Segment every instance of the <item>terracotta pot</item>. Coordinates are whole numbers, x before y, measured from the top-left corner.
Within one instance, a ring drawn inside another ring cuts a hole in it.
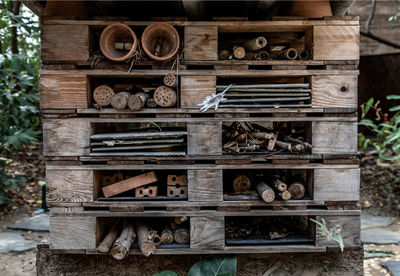
[[[291,8],[290,15],[295,16],[301,16],[309,18],[321,18],[325,16],[332,16],[332,12],[331,7],[329,0],[311,0],[307,1],[301,0],[293,0],[292,3]]]
[[[169,24],[162,22],[157,22],[148,26],[143,32],[141,41],[143,49],[150,58],[154,60],[161,61],[165,61],[170,59],[176,55],[179,48],[180,40],[179,35],[177,31],[174,27]]]
[[[101,34],[99,43],[101,51],[105,57],[113,61],[120,62],[129,59],[136,50],[137,46],[137,38],[135,34],[132,29],[128,26],[124,24],[120,23],[115,23],[106,27]],[[116,50],[116,43],[122,44],[120,43],[132,44],[129,50]]]

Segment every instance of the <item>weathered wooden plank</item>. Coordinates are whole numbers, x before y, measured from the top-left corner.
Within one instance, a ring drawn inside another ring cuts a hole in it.
[[[40,103],[41,109],[60,109],[83,108],[88,108],[87,91],[87,87],[86,76],[78,75],[50,75],[42,74],[40,77]]]
[[[312,146],[313,144],[312,153],[315,154],[323,153],[330,154],[336,153],[351,154],[355,154],[357,151],[357,122],[312,122]]]
[[[190,217],[190,248],[201,249],[224,249],[225,243],[225,234],[224,217]]]
[[[87,61],[89,58],[89,25],[42,25],[41,34],[41,58],[44,63],[58,61]]]
[[[314,26],[313,29],[313,56],[312,54],[314,60],[359,60],[359,43],[360,41],[359,26]]]
[[[92,249],[96,248],[96,217],[72,216],[50,216],[50,249]]]
[[[223,191],[222,170],[188,170],[188,180],[189,184],[188,191],[188,197],[189,201],[212,201],[214,202],[223,200]]]
[[[357,108],[357,84],[357,76],[338,76],[313,76],[311,81],[312,93],[312,106],[315,107],[327,108],[334,107],[342,107]]]
[[[185,26],[185,38],[184,60],[218,60],[218,27],[199,27]]]
[[[316,218],[319,222],[323,217],[327,223],[328,228],[333,228],[338,224],[341,228],[341,235],[344,243],[344,247],[354,247],[360,245],[360,216],[317,216]],[[316,246],[318,247],[322,246],[333,247],[338,247],[338,243],[334,241],[329,241],[324,237],[317,231],[316,238]]]
[[[90,202],[94,201],[94,194],[96,190],[96,184],[94,180],[94,174],[92,170],[83,170],[79,171],[75,170],[53,170],[47,169],[46,172],[47,201],[50,203],[62,203],[85,202]]]
[[[44,156],[79,156],[88,154],[90,149],[90,123],[88,120],[80,119],[48,119],[43,121],[43,152]]]
[[[194,122],[187,124],[187,128],[188,136],[187,134],[188,151],[188,155],[222,155],[222,122]]]
[[[356,169],[314,169],[314,192],[313,199],[317,201],[359,201],[360,183],[360,169],[354,168]]]
[[[192,108],[201,109],[198,105],[204,101],[206,97],[212,94],[216,93],[216,76],[181,76],[181,108]]]

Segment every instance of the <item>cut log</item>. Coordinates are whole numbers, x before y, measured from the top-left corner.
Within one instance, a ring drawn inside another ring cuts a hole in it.
[[[159,246],[161,244],[161,240],[160,236],[159,236],[157,231],[153,230],[151,230],[149,231],[151,239],[153,242],[155,246]]]
[[[286,190],[279,194],[280,196],[283,200],[287,200],[291,199],[291,194],[290,192]]]
[[[112,97],[111,102],[112,107],[116,109],[123,109],[127,107],[129,96],[130,98],[130,93],[128,92],[121,92],[117,93]]]
[[[251,182],[248,176],[246,175],[239,175],[234,178],[232,183],[234,192],[237,193],[241,193],[249,191],[249,190],[251,186]]]
[[[237,59],[243,59],[245,56],[246,52],[244,48],[242,47],[234,47],[233,52],[234,57]]]
[[[127,179],[113,184],[102,188],[103,193],[106,198],[125,192],[139,187],[153,183],[158,181],[158,179],[154,171],[153,171],[146,173],[133,177]]]
[[[147,257],[155,253],[156,251],[156,247],[154,243],[151,238],[148,227],[145,223],[138,219],[136,219],[136,224],[139,247],[143,255]]]
[[[118,236],[119,232],[119,225],[120,220],[118,219],[117,219],[106,236],[100,244],[98,248],[99,251],[103,253],[108,253],[116,240]]]
[[[277,138],[275,134],[274,137],[271,138],[268,143],[267,150],[269,151],[273,151],[275,147],[276,141],[277,143]]]
[[[171,107],[175,105],[177,100],[177,96],[175,90],[172,89],[172,88],[165,86],[159,86],[155,91],[153,96],[157,105],[164,107]]]
[[[132,110],[139,110],[144,107],[147,102],[149,98],[149,94],[147,93],[137,93],[135,94],[130,96],[128,100],[128,107]]]
[[[291,151],[292,149],[292,147],[290,143],[280,141],[276,140],[275,144],[280,148],[285,149]]]
[[[174,239],[173,233],[171,229],[168,227],[167,227],[162,230],[160,238],[162,244],[169,244],[173,243]]]
[[[188,217],[184,216],[182,217],[175,217],[174,219],[174,223],[177,225],[179,225],[188,220]]]
[[[272,185],[280,192],[286,191],[287,189],[287,184],[281,181],[279,178],[275,177],[272,182]]]
[[[265,183],[261,178],[257,178],[255,182],[256,186],[256,189],[260,197],[266,202],[273,202],[275,198],[275,194],[274,190]]]
[[[244,46],[244,47],[246,50],[247,51],[256,51],[261,49],[267,46],[267,39],[264,37],[261,36],[246,42]]]
[[[184,228],[177,228],[174,233],[174,240],[179,244],[188,244],[190,241],[190,234],[188,229]]]
[[[153,108],[157,107],[157,104],[154,98],[149,98],[147,101],[147,107]]]
[[[304,184],[303,184],[299,182],[294,182],[289,186],[288,190],[290,193],[293,199],[300,199],[304,197],[305,193],[305,188]]]
[[[93,98],[96,103],[101,106],[107,106],[111,104],[111,100],[112,98],[115,94],[114,90],[109,86],[105,85],[101,85],[96,88],[93,93]]]
[[[219,52],[219,60],[226,60],[230,59],[231,55],[231,53],[227,50],[223,50]]]
[[[176,87],[177,85],[177,80],[175,75],[171,74],[166,74],[168,75],[164,76],[163,81],[166,86],[171,87]]]
[[[275,135],[273,133],[261,132],[254,132],[250,133],[250,136],[256,139],[263,139],[267,140],[272,139]]]
[[[288,136],[287,138],[286,136],[287,141],[293,143],[301,144],[303,145],[308,149],[312,149],[312,145],[306,142],[299,139],[298,139]]]
[[[125,258],[128,254],[131,247],[136,237],[134,226],[133,222],[129,219],[124,217],[123,222],[123,226],[122,231],[120,235],[115,242],[113,247],[111,251],[111,254],[114,259],[121,260]]]

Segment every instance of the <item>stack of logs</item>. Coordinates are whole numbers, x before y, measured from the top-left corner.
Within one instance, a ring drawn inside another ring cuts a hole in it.
[[[234,178],[232,183],[234,194],[245,194],[249,191],[252,186],[256,189],[258,196],[266,202],[273,202],[277,198],[277,194],[282,200],[298,199],[302,199],[305,195],[305,188],[304,181],[299,179],[294,181],[289,185],[288,185],[280,179],[280,176],[274,175],[266,177],[256,176],[253,179],[253,184],[249,176],[244,174],[240,174]]]
[[[156,88],[154,87],[143,87],[139,88],[140,92],[134,92],[134,85],[114,85],[113,88],[108,85],[103,85],[96,87],[93,93],[93,98],[96,103],[94,106],[99,108],[104,107],[111,106],[116,109],[121,110],[128,108],[133,111],[137,111],[145,107],[153,108],[158,107],[172,107],[176,105],[177,101],[177,95],[175,90],[177,86],[177,77],[172,74],[167,74],[163,80],[164,84]],[[119,90],[124,90],[120,92],[115,92]]]
[[[101,181],[103,194],[107,198],[134,190],[135,191],[134,196],[137,198],[153,198],[159,196],[159,189],[158,185],[153,185],[159,181],[155,171],[149,172],[132,177],[123,180],[123,175],[120,173],[116,173],[110,176],[102,176]],[[187,175],[168,175],[167,180],[167,197],[172,198],[187,198],[188,192],[188,180]]]
[[[219,51],[219,60],[230,60],[234,59],[241,60],[260,60],[279,59],[294,60],[298,59],[303,60],[307,60],[311,57],[308,51],[302,48],[298,49],[284,46],[276,45],[275,46],[271,45],[265,37],[260,36],[245,42],[244,41],[243,45],[237,45],[233,46],[231,50],[226,49]]]
[[[139,247],[143,255],[147,257],[155,253],[158,246],[162,244],[171,244],[175,242],[179,244],[188,244],[190,241],[190,233],[188,227],[188,217],[175,217],[177,218],[170,219],[169,222],[163,225],[162,231],[158,231],[150,227],[146,220],[129,218],[122,218],[122,224],[120,219],[116,220],[103,240],[98,247],[98,250],[103,253],[110,253],[112,257],[118,260],[123,260],[128,254],[137,237]]]
[[[224,127],[223,138],[223,151],[227,153],[234,153],[269,152],[273,153],[274,152],[288,151],[291,153],[300,154],[311,150],[312,145],[307,142],[297,138],[287,135],[287,127],[285,123],[281,123],[274,129],[266,128],[257,124],[245,122],[234,122],[228,127]]]
[[[91,156],[162,156],[183,156],[186,154],[185,150],[178,150],[185,146],[185,136],[187,135],[187,131],[154,131],[150,129],[148,130],[144,130],[140,132],[121,132],[113,133],[95,134],[90,136],[91,142]]]

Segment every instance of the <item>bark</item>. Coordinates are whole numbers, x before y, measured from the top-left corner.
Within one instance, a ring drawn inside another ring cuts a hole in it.
[[[99,248],[98,248],[100,252],[105,253],[109,252],[114,243],[118,236],[119,230],[119,218],[113,225],[112,227],[104,239],[99,246]]]
[[[114,259],[121,260],[125,258],[128,254],[131,247],[136,237],[135,231],[134,229],[134,225],[132,221],[126,218],[123,221],[123,227],[122,231],[120,235],[115,242],[113,247],[111,251],[111,254]]]
[[[142,220],[136,219],[136,224],[138,239],[139,246],[143,255],[147,257],[155,253],[156,251],[156,247],[150,236],[149,230],[146,224],[141,221]]]

